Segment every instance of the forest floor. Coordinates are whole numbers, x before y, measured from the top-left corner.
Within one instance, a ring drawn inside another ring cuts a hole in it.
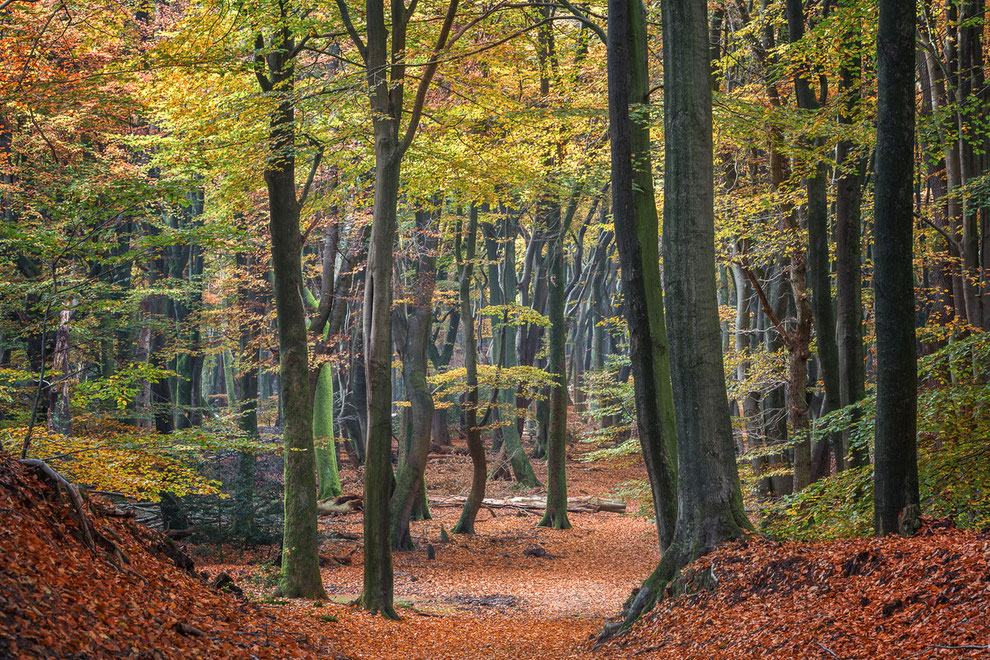
[[[483,507],[478,513],[475,536],[450,535],[450,542],[441,542],[441,527],[449,532],[460,516],[461,506],[435,503],[431,508],[432,520],[413,523],[412,533],[417,550],[394,553],[396,607],[403,621],[391,622],[346,606],[357,598],[362,588],[362,514],[321,516],[323,580],[332,603],[317,606],[307,601],[288,601],[268,606],[296,619],[300,628],[321,647],[348,658],[532,658],[536,657],[567,658],[588,657],[588,640],[600,630],[605,618],[617,614],[630,593],[653,569],[659,559],[655,526],[643,517],[604,512],[568,514],[573,529],[564,531],[536,527],[542,512]],[[641,459],[612,460],[608,465],[577,461],[580,444],[568,450],[568,494],[572,497],[614,497],[617,485],[646,476]],[[456,454],[431,455],[427,471],[427,491],[434,502],[465,494],[471,473],[470,457]],[[228,552],[227,561],[199,566],[211,575],[226,571],[251,595],[260,599],[273,582],[274,569],[259,569],[255,553],[232,561]],[[540,489],[520,489],[507,481],[491,481],[485,496],[496,499],[543,493]],[[361,493],[358,476],[351,467],[342,469],[344,493]],[[545,461],[532,461],[541,483],[546,481]],[[627,512],[637,512],[640,502],[627,499]],[[428,545],[434,549],[435,559],[428,559]]]
[[[0,658],[202,658],[311,659],[408,658],[412,659],[501,658],[823,658],[990,658],[990,532],[961,531],[947,521],[930,521],[912,538],[856,539],[823,543],[779,542],[756,538],[727,544],[687,568],[704,587],[662,602],[629,631],[595,650],[592,638],[659,560],[653,525],[643,518],[613,513],[572,513],[568,532],[537,528],[538,512],[483,508],[479,515],[476,535],[441,542],[441,527],[451,529],[461,508],[435,504],[433,520],[413,523],[418,550],[395,554],[395,595],[401,621],[390,621],[349,605],[361,590],[361,514],[321,517],[323,578],[331,601],[268,599],[276,570],[263,562],[276,551],[193,548],[200,557],[196,566],[161,534],[135,522],[96,497],[77,508],[49,482],[0,451]],[[572,496],[612,495],[617,485],[643,475],[642,463],[582,463],[572,454],[567,475]],[[471,469],[467,457],[451,454],[431,457],[428,491],[435,500],[460,495]],[[498,498],[522,494],[504,482],[494,482],[487,495]],[[235,578],[234,595],[212,580],[223,571]],[[344,469],[345,492],[359,493],[356,473]],[[545,465],[536,461],[537,475],[544,479]]]

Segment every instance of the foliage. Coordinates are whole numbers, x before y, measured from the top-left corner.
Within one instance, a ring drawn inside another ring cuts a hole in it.
[[[962,528],[983,529],[990,525],[990,407],[990,386],[981,371],[990,358],[990,332],[977,332],[949,344],[919,361],[919,378],[923,386],[919,393],[919,478],[924,515],[933,518],[950,517]],[[867,535],[872,532],[872,466],[848,470],[820,480],[802,491],[769,505],[764,512],[764,529],[770,536],[810,540],[822,540]],[[875,414],[875,392],[859,405],[839,409],[817,421],[815,435],[848,432],[851,446],[867,450],[871,447]],[[761,452],[752,452],[743,457],[747,459],[759,456]]]
[[[72,436],[54,433],[43,428],[34,430],[28,456],[44,460],[73,480],[92,489],[117,492],[133,498],[157,500],[164,491],[180,496],[190,494],[219,494],[219,482],[202,476],[193,449],[205,441],[201,431],[162,435],[138,428],[101,420],[97,424],[87,425],[85,419],[80,417],[73,421],[84,429]],[[23,444],[27,428],[13,427],[0,431],[0,444],[5,451],[18,452]]]
[[[626,456],[640,451],[638,438],[630,438],[629,434],[635,423],[635,407],[633,381],[630,376],[624,381],[619,380],[620,372],[630,364],[628,355],[608,355],[606,359],[604,368],[600,370],[590,370],[583,373],[583,385],[587,399],[587,413],[589,417],[601,423],[601,428],[584,433],[584,442],[601,446],[607,443],[614,443],[613,447],[599,449],[587,455],[588,460],[597,460],[615,456]]]

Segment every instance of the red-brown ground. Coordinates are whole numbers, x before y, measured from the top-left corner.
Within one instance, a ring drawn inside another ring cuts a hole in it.
[[[714,575],[718,588],[663,603],[628,634],[613,641],[602,650],[617,657],[678,658],[990,658],[990,535],[958,530],[936,521],[912,538],[861,539],[823,543],[775,543],[761,540],[731,544],[694,563],[691,570]]]
[[[441,543],[441,526],[450,531],[460,515],[460,506],[433,505],[433,520],[412,523],[417,550],[395,553],[395,598],[402,621],[393,623],[341,604],[353,601],[362,590],[362,541],[336,538],[340,533],[361,537],[362,514],[321,518],[324,585],[334,602],[317,607],[305,600],[272,607],[298,618],[300,628],[336,657],[365,658],[524,658],[587,658],[589,639],[601,629],[604,618],[617,612],[630,593],[655,566],[659,558],[654,524],[640,517],[610,513],[569,513],[572,530],[562,531],[536,527],[540,513],[484,508],[478,514],[475,536],[451,535],[450,543]],[[571,460],[569,467],[569,496],[611,496],[616,484],[644,476],[642,463],[586,464]],[[427,483],[431,499],[462,495],[470,479],[470,459],[464,455],[431,455]],[[205,567],[212,574],[225,570],[249,591],[258,596],[264,593],[256,566],[226,563]],[[502,498],[541,492],[537,489],[521,491],[504,481],[490,482],[487,497]],[[356,474],[344,470],[344,492],[360,492]],[[545,482],[545,463],[533,462],[539,478]],[[543,556],[525,555],[524,551],[539,548],[547,553]],[[434,546],[436,559],[427,560],[427,544]],[[628,512],[638,511],[639,502],[628,502]]]
[[[210,575],[227,570],[256,602],[215,591],[199,577],[181,569],[160,550],[164,538],[128,520],[102,517],[98,508],[88,511],[97,529],[128,555],[116,568],[106,552],[91,550],[77,540],[79,526],[52,489],[6,456],[0,455],[0,659],[25,657],[244,658],[951,658],[990,657],[990,536],[932,523],[914,538],[869,539],[813,544],[750,541],[725,546],[690,567],[715,589],[664,601],[631,631],[594,650],[590,641],[659,559],[652,525],[643,519],[611,513],[571,514],[572,531],[536,529],[537,515],[504,509],[480,512],[476,535],[440,543],[441,524],[449,531],[459,514],[459,507],[433,506],[434,520],[413,523],[419,550],[396,554],[396,600],[402,621],[389,621],[344,604],[359,594],[361,581],[361,514],[321,518],[323,578],[333,600],[258,602],[271,590],[257,550],[232,563],[229,547],[224,562],[205,566]],[[570,463],[570,495],[610,495],[614,485],[642,475],[642,466]],[[460,494],[471,468],[465,456],[448,455],[431,458],[429,489],[435,499]],[[490,487],[490,498],[521,494],[500,481]],[[356,474],[344,472],[346,492],[358,492]],[[547,553],[541,557],[523,553],[537,547]],[[427,544],[434,546],[436,559],[427,559]]]

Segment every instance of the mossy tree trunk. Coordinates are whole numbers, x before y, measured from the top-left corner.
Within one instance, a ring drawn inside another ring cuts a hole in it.
[[[665,274],[665,307],[671,359],[671,373],[678,438],[678,511],[673,540],[665,550],[658,566],[626,608],[624,621],[606,630],[606,634],[628,625],[654,604],[681,568],[725,541],[741,537],[750,526],[743,509],[725,387],[715,281],[711,90],[706,6],[694,0],[665,0],[662,6],[664,66],[665,76],[665,161],[663,251]],[[640,0],[610,0],[609,19],[628,20],[631,5]]]
[[[296,43],[288,27],[288,7],[279,2],[281,25],[273,31],[267,55],[257,55],[255,71],[262,90],[276,96],[277,102],[270,117],[269,154],[264,177],[268,191],[275,298],[278,327],[281,399],[284,418],[284,525],[281,577],[275,593],[287,597],[325,598],[318,562],[316,495],[317,491],[310,393],[306,316],[301,293],[302,289],[300,214],[303,200],[297,199],[295,176],[294,57],[297,52]],[[259,32],[256,44],[260,53],[267,49],[263,37]]]
[[[672,540],[677,510],[676,479],[676,430],[670,382],[670,370],[659,268],[658,225],[650,151],[649,114],[649,88],[646,19],[641,0],[610,2],[608,40],[608,68],[612,190],[616,245],[620,256],[625,311],[628,324],[638,430],[652,490],[660,545],[665,546]]]
[[[332,365],[327,361],[321,366],[314,398],[313,413],[313,427],[318,483],[318,498],[323,499],[336,497],[342,493],[338,465],[334,430],[333,403],[334,395]]]

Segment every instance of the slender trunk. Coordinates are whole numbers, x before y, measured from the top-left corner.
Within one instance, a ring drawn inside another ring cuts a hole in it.
[[[664,317],[664,301],[659,272],[658,221],[654,197],[648,121],[649,113],[649,79],[647,65],[646,19],[641,0],[609,0],[608,71],[611,156],[611,181],[616,243],[621,261],[623,289],[629,333],[638,429],[651,486],[660,543],[665,548],[673,538],[677,509],[676,429]]]
[[[564,315],[564,303],[563,240],[564,236],[560,206],[552,200],[546,200],[545,215],[549,237],[547,254],[548,268],[548,308],[550,325],[548,371],[554,382],[550,387],[548,406],[549,415],[547,453],[548,484],[546,509],[538,525],[560,529],[571,529],[567,514],[566,449],[567,404],[565,343],[567,330]]]
[[[323,499],[336,497],[342,493],[337,460],[336,442],[333,427],[333,403],[334,395],[332,366],[330,362],[326,362],[320,367],[315,393],[313,408],[313,428],[316,464],[318,480],[318,498]]]
[[[258,538],[257,507],[255,499],[255,486],[257,457],[256,452],[250,449],[244,449],[239,452],[238,467],[235,484],[233,534],[250,541]],[[258,437],[257,401],[258,397],[258,369],[253,367],[242,371],[239,381],[241,394],[238,425],[248,441],[256,441]],[[257,353],[256,343],[257,339],[256,325],[251,322],[244,322],[240,329],[240,348],[242,356],[251,352]],[[257,298],[257,294],[245,285],[239,292],[240,304],[249,307]],[[237,260],[239,266],[248,266],[248,261],[239,254]]]
[[[395,146],[387,132],[379,128],[376,132],[376,172],[374,210],[365,285],[364,322],[364,343],[366,360],[367,424],[364,490],[364,536],[365,542],[363,607],[391,618],[397,618],[393,604],[393,572],[391,547],[390,502],[394,476],[391,463],[392,429],[392,347],[391,326],[393,247],[396,223],[396,209],[399,191],[400,159],[394,158]]]
[[[471,205],[468,228],[465,237],[464,256],[462,261],[460,289],[461,315],[464,322],[464,343],[467,393],[465,399],[464,411],[468,448],[472,462],[473,470],[471,489],[458,522],[452,531],[456,533],[474,534],[475,518],[484,498],[487,476],[485,451],[477,421],[478,395],[477,366],[477,352],[470,296],[478,221],[477,206]]]
[[[406,336],[402,353],[402,370],[406,397],[410,404],[409,412],[411,417],[406,441],[407,445],[404,460],[400,460],[390,506],[393,548],[413,549],[410,533],[410,523],[417,505],[424,500],[424,477],[430,445],[434,408],[432,393],[426,380],[428,367],[427,348],[431,333],[436,273],[437,227],[432,226],[439,223],[439,213],[417,211],[415,271],[415,278],[406,292],[405,316]]]
[[[862,184],[864,159],[856,154],[856,146],[848,139],[839,140],[836,150],[836,169],[838,173],[835,207],[837,334],[839,368],[840,406],[848,406],[865,398],[865,353],[863,343],[861,224]],[[860,101],[861,63],[858,57],[841,70],[840,88],[844,103],[839,115],[839,124],[844,127],[851,127]],[[848,442],[848,434],[844,434],[841,447],[836,455],[844,459],[836,465],[843,466],[847,456],[850,467],[859,467],[868,463],[868,456],[861,450],[851,451]],[[847,43],[856,44],[854,35],[847,35]]]

